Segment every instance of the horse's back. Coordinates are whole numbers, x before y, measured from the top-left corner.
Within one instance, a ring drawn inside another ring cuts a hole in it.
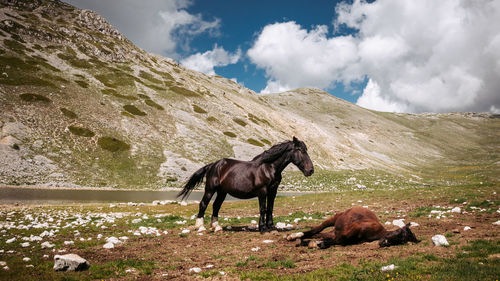
[[[341,230],[355,223],[372,222],[377,223],[375,224],[380,224],[376,215],[371,211],[365,208],[359,206],[355,206],[339,214],[335,224],[335,228]]]

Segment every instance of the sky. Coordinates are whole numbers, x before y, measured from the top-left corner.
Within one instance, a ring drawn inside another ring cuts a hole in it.
[[[147,51],[175,59],[186,67],[211,75],[219,75],[236,81],[246,87],[262,94],[280,92],[302,87],[314,87],[366,108],[390,112],[449,112],[464,111],[500,113],[500,5],[500,0],[382,0],[370,1],[298,0],[248,1],[214,0],[65,0],[76,7],[96,11],[139,47]]]

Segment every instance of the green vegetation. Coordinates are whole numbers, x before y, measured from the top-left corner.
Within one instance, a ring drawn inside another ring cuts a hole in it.
[[[146,116],[147,114],[136,107],[136,106],[128,104],[123,106],[124,110],[125,110],[130,113],[134,115],[142,116]]]
[[[151,74],[147,72],[141,70],[139,74],[139,78],[140,77],[149,81],[155,84],[162,84],[162,81],[161,81],[156,78]]]
[[[17,53],[24,56],[26,51],[31,51],[29,48],[25,47],[26,46],[22,44],[17,41],[16,41],[5,39],[4,42],[3,42],[6,47],[12,51]]]
[[[233,121],[239,125],[245,127],[247,124],[245,121],[239,118],[235,117],[234,119],[233,117]]]
[[[135,81],[138,79],[132,75],[115,68],[108,68],[104,74],[98,74],[94,76],[94,77],[107,87],[115,89],[119,87],[135,87]]]
[[[169,88],[171,89],[170,90],[180,95],[186,96],[189,97],[197,97],[201,96],[199,94],[195,92],[190,90],[183,87],[177,86],[173,86]]]
[[[47,73],[43,76],[36,72],[40,71],[39,65],[46,66],[49,64],[35,58],[26,60],[26,61],[16,57],[8,56],[0,56],[0,71],[5,72],[7,75],[0,75],[0,84],[9,85],[21,85],[42,86],[54,88],[58,88],[52,81],[57,80],[57,76],[53,76]]]
[[[82,59],[77,58],[75,55],[69,55],[61,53],[60,52],[57,56],[68,63],[72,66],[78,68],[88,69],[93,67],[93,66],[88,60]]]
[[[261,139],[260,141],[265,144],[270,145],[272,144],[269,140],[265,139]]]
[[[257,140],[256,140],[252,138],[248,138],[247,141],[248,143],[253,145],[255,146],[264,147],[265,145]]]
[[[208,113],[206,110],[195,104],[191,105],[193,106],[193,110],[197,113],[203,114]]]
[[[224,133],[223,131],[223,134],[229,137],[234,138],[238,136],[234,133],[229,131],[225,131]]]
[[[98,140],[98,144],[101,148],[112,152],[125,151],[129,150],[131,146],[124,142],[113,137],[100,137]]]
[[[88,129],[83,127],[72,126],[68,126],[69,131],[73,134],[79,136],[87,137],[91,137],[95,136],[95,133]]]
[[[159,110],[164,110],[164,107],[162,106],[150,99],[146,99],[144,102],[149,106],[153,107]]]
[[[132,114],[128,112],[124,111],[123,112],[122,110],[121,115],[124,116],[132,118],[134,118],[136,117]]]
[[[219,120],[213,116],[210,116],[206,118],[207,121],[212,122],[216,122]]]
[[[42,95],[29,93],[24,93],[19,96],[23,101],[30,102],[34,102],[51,103],[52,101],[50,99]]]
[[[102,89],[101,92],[102,93],[106,95],[111,95],[120,98],[128,100],[138,100],[138,98],[134,96],[130,95],[127,95],[119,94],[116,90],[108,88],[106,89]]]
[[[80,80],[76,80],[75,83],[77,83],[80,87],[84,88],[88,88],[89,86],[89,85],[86,81]]]

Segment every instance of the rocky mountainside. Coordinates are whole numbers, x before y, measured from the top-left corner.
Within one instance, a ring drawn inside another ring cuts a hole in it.
[[[34,0],[28,1],[0,0],[0,184],[33,184],[99,186],[150,188],[180,185],[188,175],[205,163],[224,157],[248,159],[279,142],[291,139],[294,135],[306,142],[317,169],[330,170],[353,170],[372,169],[395,173],[414,171],[442,163],[480,163],[499,166],[500,118],[490,114],[459,113],[449,114],[393,114],[367,110],[315,89],[298,89],[283,93],[260,95],[230,80],[217,76],[209,76],[183,67],[171,59],[147,53],[134,45],[101,17],[92,11],[80,10],[60,1]]]

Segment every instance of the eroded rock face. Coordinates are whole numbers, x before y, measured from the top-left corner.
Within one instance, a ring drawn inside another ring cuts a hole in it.
[[[55,263],[54,266],[54,270],[57,271],[82,271],[87,269],[91,266],[89,264],[86,260],[79,256],[75,254],[68,254],[64,255],[55,255],[54,258]]]

